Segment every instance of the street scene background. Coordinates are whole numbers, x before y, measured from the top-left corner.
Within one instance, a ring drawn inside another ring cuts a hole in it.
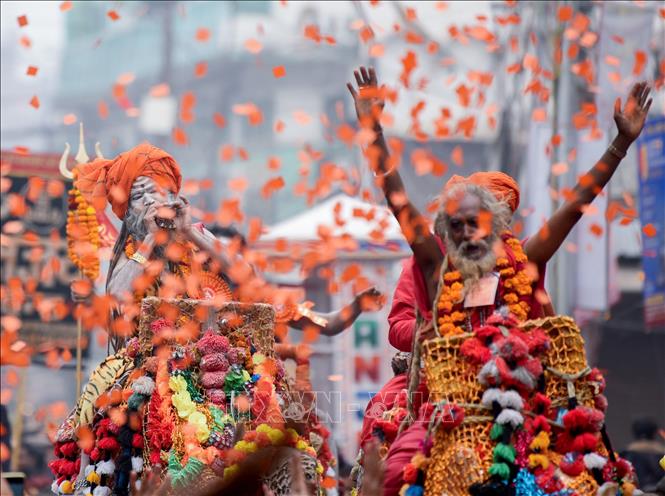
[[[68,185],[57,169],[67,142],[72,165],[82,137],[88,155],[95,156],[95,143],[107,159],[146,140],[170,152],[182,167],[184,192],[195,209],[195,219],[209,225],[234,226],[249,239],[250,248],[272,256],[283,238],[310,247],[328,230],[357,239],[357,249],[340,252],[307,272],[298,258],[265,276],[273,283],[300,289],[316,310],[329,311],[349,302],[363,278],[389,297],[382,311],[364,314],[344,335],[314,339],[292,330],[287,339],[312,346],[312,387],[319,392],[318,407],[331,430],[337,454],[352,463],[366,401],[391,377],[387,316],[392,292],[409,249],[392,217],[381,208],[382,230],[353,213],[384,202],[362,155],[353,102],[345,86],[359,65],[375,66],[380,81],[396,91],[386,106],[385,127],[393,153],[399,154],[406,188],[417,207],[426,210],[452,174],[467,175],[480,170],[502,170],[519,181],[522,201],[512,224],[519,239],[534,235],[582,174],[596,162],[614,136],[613,105],[637,80],[651,83],[654,101],[644,134],[628,153],[604,194],[593,203],[548,268],[546,285],[557,313],[573,315],[583,329],[589,362],[603,371],[608,381],[608,429],[618,450],[631,442],[631,422],[640,417],[665,420],[665,6],[663,2],[364,1],[184,2],[6,2],[1,7],[2,289],[2,468],[25,472],[33,494],[49,493],[50,437],[76,401],[76,322],[72,315],[68,284],[78,276],[67,257],[64,235]],[[108,352],[105,329],[84,334],[82,381]]]

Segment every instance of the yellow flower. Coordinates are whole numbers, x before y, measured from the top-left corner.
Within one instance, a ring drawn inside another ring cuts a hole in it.
[[[295,440],[299,439],[299,435],[293,428],[289,428],[285,431],[289,434],[291,440]]]
[[[256,429],[257,432],[262,433],[269,433],[272,428],[267,424],[260,424]]]
[[[540,465],[543,469],[547,469],[549,466],[549,460],[546,455],[540,454],[530,454],[529,457],[529,467],[534,468]]]
[[[186,391],[181,391],[172,396],[172,403],[178,411],[178,415],[182,418],[187,418],[197,410],[194,403],[191,399],[190,394]]]
[[[256,451],[257,447],[256,443],[243,440],[237,442],[234,449],[247,453],[252,453]]]
[[[461,273],[458,271],[451,271],[453,272],[448,272],[444,274],[444,280],[448,282],[453,281],[459,280],[461,277]]]
[[[207,424],[207,420],[205,415],[199,411],[195,411],[188,416],[188,422],[192,424],[196,427],[196,435],[199,442],[204,443],[208,438],[210,434],[210,431]]]
[[[542,430],[531,442],[529,447],[533,450],[543,450],[548,448],[550,444],[550,439],[548,433]]]
[[[169,377],[169,386],[171,390],[177,393],[183,391],[187,391],[187,385],[186,381],[184,377],[179,375]]]
[[[74,491],[74,487],[72,482],[68,480],[64,480],[61,484],[59,488],[62,493],[65,494],[73,494]]]
[[[296,447],[298,450],[305,451],[309,447],[307,443],[305,441],[301,440],[300,440],[296,443]]]
[[[316,470],[318,474],[323,474],[323,467],[321,463],[319,461],[317,464]]]
[[[454,282],[450,287],[452,291],[456,293],[457,292],[461,291],[463,288],[463,284],[459,282]]]
[[[99,474],[94,471],[91,471],[86,478],[86,480],[92,484],[96,484],[99,485],[101,479],[100,478]]]
[[[271,443],[275,445],[283,442],[285,436],[284,432],[278,429],[271,429],[271,430],[267,432],[267,434],[271,441]]]

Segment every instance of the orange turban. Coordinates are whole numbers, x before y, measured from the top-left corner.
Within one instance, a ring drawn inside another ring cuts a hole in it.
[[[478,172],[466,177],[457,175],[453,175],[446,184],[444,191],[457,184],[473,184],[487,189],[500,201],[506,202],[513,213],[518,209],[520,196],[519,186],[515,180],[507,174],[500,172]]]
[[[179,192],[182,179],[179,165],[168,153],[148,143],[143,143],[111,160],[103,159],[96,159],[89,163],[83,164],[77,167],[75,185],[92,205],[99,210],[104,208],[107,200],[111,204],[113,212],[122,220],[127,212],[129,195],[134,182],[140,175],[149,177],[162,187],[174,193]]]

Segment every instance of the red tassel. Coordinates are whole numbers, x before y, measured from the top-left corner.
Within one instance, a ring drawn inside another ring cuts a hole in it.
[[[118,441],[114,438],[110,437],[106,437],[99,440],[98,441],[97,445],[101,450],[112,451],[112,452],[117,451],[120,447]]]
[[[59,450],[62,455],[68,458],[71,458],[76,455],[78,451],[78,447],[76,443],[77,442],[69,442],[61,445]]]
[[[492,325],[486,325],[481,327],[476,330],[476,337],[481,340],[487,342],[485,343],[490,343],[494,338],[501,335],[501,332],[499,328]]]
[[[96,462],[100,460],[101,456],[101,451],[99,450],[100,449],[96,447],[94,448],[93,448],[90,454],[90,457],[91,461],[96,463]]]
[[[491,358],[491,353],[488,347],[484,346],[480,340],[476,338],[469,338],[460,346],[460,352],[466,359],[472,363],[480,365],[485,363]]]
[[[583,460],[583,456],[579,455],[571,462],[566,461],[565,459],[560,463],[559,468],[567,475],[571,477],[575,477],[581,474],[585,470],[585,466]]]
[[[142,448],[144,443],[143,438],[140,434],[136,433],[135,433],[132,438],[132,447],[138,449]]]
[[[589,433],[583,433],[574,438],[572,445],[572,451],[583,453],[587,453],[593,451],[597,448],[598,442],[598,438],[597,434]]]

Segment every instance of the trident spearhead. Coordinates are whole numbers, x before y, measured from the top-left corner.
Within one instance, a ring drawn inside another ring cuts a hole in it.
[[[81,121],[80,125],[79,140],[79,146],[78,151],[75,157],[77,164],[83,164],[89,162],[89,157],[86,151],[85,146],[84,137],[83,124]]]

